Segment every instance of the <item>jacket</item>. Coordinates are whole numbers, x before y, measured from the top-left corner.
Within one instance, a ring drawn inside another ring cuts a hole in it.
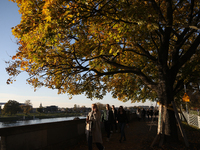
[[[99,111],[95,112],[92,111],[88,113],[89,120],[93,122],[90,124],[91,123],[86,123],[86,130],[87,138],[91,133],[93,143],[103,143],[102,139],[101,126],[100,122],[101,118],[101,112],[98,110]]]
[[[108,121],[107,119],[107,110],[104,110],[102,116],[102,122],[109,121],[108,122],[112,123],[114,119],[113,117],[113,113],[110,109],[108,115]]]
[[[117,121],[120,123],[128,123],[128,119],[127,116],[126,111],[123,111],[123,113],[121,115],[120,112],[118,112],[117,117]]]

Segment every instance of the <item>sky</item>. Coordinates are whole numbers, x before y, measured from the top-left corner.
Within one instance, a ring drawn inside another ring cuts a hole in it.
[[[37,89],[35,93],[31,85],[27,84],[26,80],[29,76],[25,73],[20,74],[16,79],[17,80],[13,84],[7,85],[6,82],[9,77],[5,69],[8,65],[4,62],[11,60],[11,56],[15,54],[19,46],[16,44],[16,40],[12,34],[11,28],[19,24],[20,22],[21,16],[18,12],[19,8],[18,9],[17,4],[7,0],[0,0],[0,103],[8,102],[6,101],[11,100],[15,100],[23,104],[26,100],[30,100],[34,108],[39,107],[41,102],[43,107],[53,105],[60,107],[69,107],[67,108],[73,107],[75,103],[80,106],[84,106],[89,107],[94,103],[101,102],[99,103],[106,104],[115,105],[116,107],[123,106],[127,107],[134,106],[140,106],[144,105],[147,106],[151,106],[151,105],[155,106],[154,102],[147,101],[146,103],[131,103],[131,101],[125,102],[125,103],[113,98],[109,93],[101,100],[93,99],[94,100],[87,99],[85,95],[81,95],[75,96],[70,100],[67,94],[58,95],[56,90],[49,89],[44,87]]]

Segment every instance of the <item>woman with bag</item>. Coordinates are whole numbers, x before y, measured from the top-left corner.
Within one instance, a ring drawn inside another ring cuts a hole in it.
[[[103,143],[102,141],[101,126],[100,122],[101,118],[101,113],[98,109],[96,104],[92,104],[92,111],[90,112],[89,113],[86,119],[86,132],[88,144],[88,149],[91,150],[92,150],[92,143],[95,143],[97,147],[99,150],[103,150],[104,148],[102,144]]]

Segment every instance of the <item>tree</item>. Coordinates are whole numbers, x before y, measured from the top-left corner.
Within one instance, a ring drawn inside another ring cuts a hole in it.
[[[37,112],[42,113],[44,112],[44,108],[42,106],[42,102],[39,107],[39,108],[36,109]]]
[[[20,103],[14,100],[9,100],[4,106],[4,107],[2,111],[3,115],[4,114],[12,115],[15,114],[20,111],[21,111],[20,104]]]
[[[44,108],[42,107],[40,107],[36,109],[37,112],[42,113],[44,112]]]
[[[32,104],[30,100],[26,100],[24,104],[24,105],[19,106],[22,108],[23,112],[23,114],[24,112],[26,116],[32,109]]]
[[[74,104],[73,111],[75,111],[75,113],[78,109],[78,108],[77,104]]]
[[[200,50],[199,43],[200,39],[199,28],[200,10],[199,8],[200,2],[193,0],[123,0],[119,1],[115,0],[76,0],[72,1],[52,0],[45,1],[39,0],[35,1],[29,0],[25,1],[11,0],[18,3],[22,17],[20,24],[13,28],[13,33],[18,40],[19,48],[15,56],[12,57],[13,61],[8,62],[9,64],[7,71],[11,77],[7,82],[12,84],[13,78],[24,71],[28,73],[30,77],[27,81],[35,87],[45,86],[54,89],[58,89],[58,93],[68,93],[72,95],[85,93],[88,98],[97,98],[101,99],[110,91],[113,97],[125,102],[131,100],[132,102],[158,99],[159,103],[165,106],[162,113],[164,128],[163,133],[167,140],[174,140],[178,139],[174,112],[166,108],[170,107],[171,103],[177,95],[181,95],[184,84],[188,85],[191,82],[196,82],[196,77],[200,75]]]
[[[44,112],[46,113],[50,113],[48,112],[52,113],[56,113],[58,110],[58,106],[52,105],[50,106],[46,106],[48,107],[44,108]]]
[[[97,103],[95,104],[97,104],[97,108],[100,110],[105,110],[106,108],[106,104],[103,104],[99,102]]]
[[[85,105],[81,106],[81,111],[84,112],[86,111],[86,107],[84,106]]]

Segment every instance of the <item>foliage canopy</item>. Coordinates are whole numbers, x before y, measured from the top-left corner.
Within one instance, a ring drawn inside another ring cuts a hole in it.
[[[183,84],[187,84],[190,82],[196,82],[197,78],[200,74],[200,49],[199,45],[200,37],[199,32],[200,20],[200,2],[196,0],[71,0],[12,0],[18,4],[19,10],[22,16],[20,24],[14,27],[12,31],[15,36],[18,40],[19,48],[16,54],[12,57],[13,61],[7,62],[11,65],[6,69],[11,77],[7,83],[13,82],[14,78],[23,71],[27,72],[30,77],[27,81],[35,87],[45,86],[54,89],[58,89],[58,93],[68,93],[72,95],[85,93],[88,98],[102,98],[107,92],[111,92],[112,96],[123,101],[132,100],[132,102],[149,99],[154,99],[160,89],[159,85],[164,79],[166,84],[170,81],[170,86],[173,90],[173,95],[175,95],[183,88]]]
[[[25,105],[22,105],[20,106],[23,111],[24,114],[25,112],[26,116],[32,109],[32,104],[30,100],[26,100],[24,104]]]
[[[4,107],[2,111],[3,115],[4,114],[12,115],[15,114],[20,111],[21,111],[20,104],[20,103],[14,100],[9,100],[4,106]]]

